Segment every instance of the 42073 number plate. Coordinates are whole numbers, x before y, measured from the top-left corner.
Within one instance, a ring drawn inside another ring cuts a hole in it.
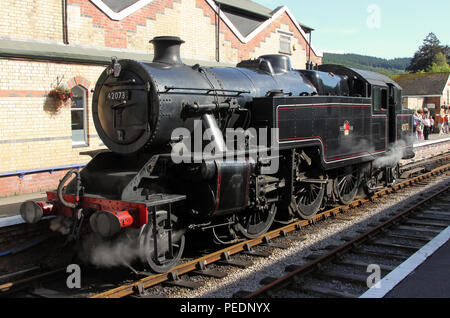
[[[109,92],[106,94],[106,98],[107,100],[116,101],[128,100],[129,98],[129,91],[127,90],[118,90]]]

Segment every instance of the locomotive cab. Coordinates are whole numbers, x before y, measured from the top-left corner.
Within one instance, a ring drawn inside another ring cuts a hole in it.
[[[359,96],[370,97],[372,101],[371,132],[371,136],[381,140],[380,145],[385,144],[384,148],[392,152],[401,153],[400,159],[409,159],[414,157],[413,149],[412,122],[412,111],[402,107],[402,88],[394,81],[388,77],[378,73],[362,70],[350,68],[338,65],[320,65],[319,71],[331,72],[338,75],[347,77],[350,90],[350,96]]]

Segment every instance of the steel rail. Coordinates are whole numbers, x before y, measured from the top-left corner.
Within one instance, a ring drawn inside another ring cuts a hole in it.
[[[12,292],[16,292],[27,287],[30,283],[32,283],[41,279],[47,279],[52,277],[52,276],[61,274],[66,272],[66,268],[64,267],[47,272],[34,275],[17,281],[0,284],[0,295],[4,295]]]
[[[179,276],[199,269],[207,265],[224,259],[225,255],[231,256],[247,250],[252,247],[266,243],[266,242],[302,228],[309,225],[347,211],[360,206],[367,202],[371,202],[377,198],[393,192],[450,169],[450,163],[426,173],[410,179],[391,187],[382,190],[374,194],[371,198],[365,199],[358,199],[345,206],[339,206],[318,214],[309,220],[301,220],[265,234],[259,238],[242,242],[205,256],[178,266],[167,273],[146,277],[136,282],[126,285],[95,295],[91,298],[118,298],[123,297],[137,293],[142,290],[173,279],[174,275]],[[58,269],[39,274],[13,282],[0,284],[0,296],[11,292],[22,289],[36,280],[47,278],[63,272],[65,268]],[[440,163],[449,159],[450,154],[444,153],[432,158],[427,158],[411,163],[406,164],[402,167],[413,165],[432,163]]]
[[[207,265],[222,260],[225,254],[231,256],[245,251],[247,247],[252,247],[263,244],[271,240],[300,229],[311,224],[315,224],[318,221],[332,217],[360,206],[368,202],[372,202],[377,198],[396,192],[401,189],[419,182],[425,179],[442,173],[450,169],[450,163],[446,165],[436,168],[429,172],[376,192],[373,196],[367,199],[358,199],[345,206],[339,206],[318,214],[308,220],[301,220],[267,233],[256,239],[245,241],[223,249],[189,262],[177,266],[170,271],[166,273],[149,276],[132,283],[115,288],[93,296],[90,298],[119,298],[131,295],[154,286],[170,280],[173,278],[199,269],[200,264]]]
[[[274,290],[281,288],[292,283],[294,277],[307,274],[312,271],[316,270],[319,265],[323,265],[341,256],[366,241],[371,239],[383,229],[392,225],[397,221],[432,199],[450,189],[450,185],[448,183],[446,187],[434,193],[430,194],[425,198],[411,206],[406,208],[401,212],[386,221],[364,233],[352,240],[347,242],[344,244],[308,263],[279,278],[257,290],[242,297],[245,298],[255,298],[264,294],[268,294]]]

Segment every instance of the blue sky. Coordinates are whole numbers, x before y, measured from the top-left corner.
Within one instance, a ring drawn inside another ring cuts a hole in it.
[[[318,49],[325,52],[346,53],[355,53],[385,58],[406,57],[411,57],[422,43],[424,38],[431,32],[435,33],[442,44],[450,45],[450,0],[315,0],[311,1],[291,0],[252,0],[274,10],[278,6],[286,5],[299,21],[316,29],[312,34],[312,44]]]

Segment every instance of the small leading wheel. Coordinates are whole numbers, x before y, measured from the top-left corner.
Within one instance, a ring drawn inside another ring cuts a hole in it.
[[[390,169],[390,178],[389,183],[392,185],[396,184],[398,179],[400,178],[400,166],[398,163],[397,165],[391,168]]]
[[[262,210],[254,209],[249,209],[241,215],[238,216],[238,223],[235,227],[243,236],[249,239],[253,239],[258,237],[262,235],[268,231],[274,220],[277,211],[276,204],[271,203],[268,208]]]
[[[299,182],[294,188],[294,198],[291,204],[291,209],[303,219],[309,219],[315,215],[319,210],[321,206],[324,195],[325,186],[321,183]]]
[[[158,211],[156,214],[156,233],[154,230],[153,222],[148,223],[141,232],[140,239],[140,247],[141,259],[143,263],[149,266],[151,270],[157,273],[165,273],[178,264],[184,251],[185,243],[184,229],[180,228],[177,217],[172,214],[171,217],[172,237],[171,250],[169,247],[169,236],[167,217],[167,211]],[[155,243],[155,235],[156,237],[156,246]],[[154,252],[156,247],[157,253]]]
[[[363,184],[363,188],[366,195],[369,197],[373,196],[376,190],[375,190],[378,185],[378,180],[376,176],[371,176],[371,177],[365,180]]]
[[[340,203],[344,204],[344,205],[348,204],[353,201],[358,191],[359,186],[360,182],[359,171],[355,170],[350,174],[344,176],[338,177],[336,184],[335,182],[336,188],[336,192],[337,192]]]

